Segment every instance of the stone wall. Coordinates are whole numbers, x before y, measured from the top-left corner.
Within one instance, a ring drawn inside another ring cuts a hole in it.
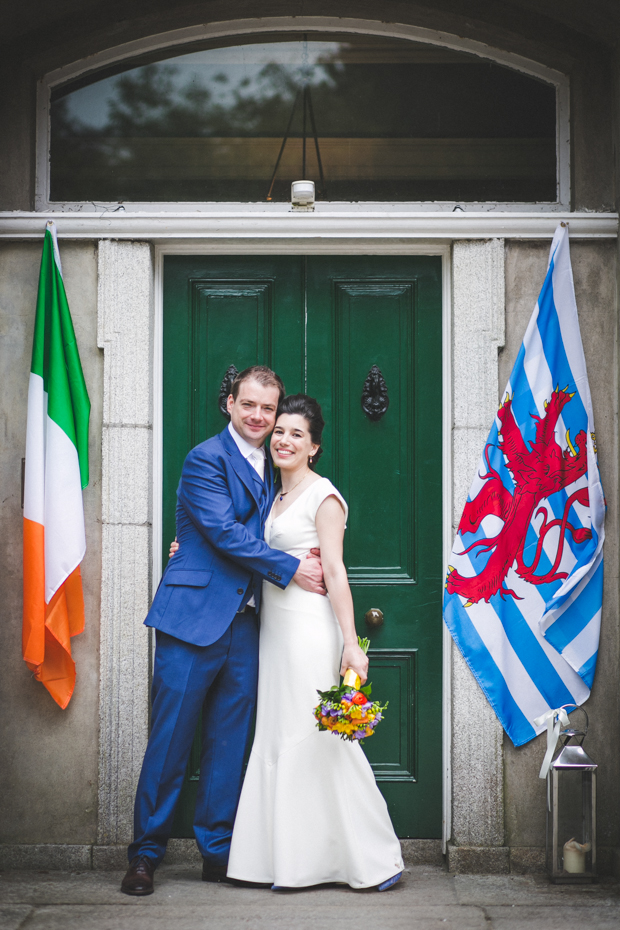
[[[130,843],[133,833],[133,807],[136,788],[148,737],[149,705],[149,632],[142,623],[150,604],[152,527],[152,366],[153,362],[152,307],[153,270],[149,243],[101,241],[99,245],[98,290],[99,344],[104,350],[103,434],[103,500],[102,603],[101,608],[99,794],[98,845],[106,847]]]
[[[0,630],[0,745],[3,749],[0,770],[0,844],[89,844],[95,842],[97,823],[99,655],[99,634],[101,571],[101,461],[103,356],[97,345],[97,249],[93,243],[61,242],[64,278],[91,404],[90,437],[90,483],[84,493],[87,551],[82,566],[86,613],[85,632],[72,640],[72,650],[77,666],[77,683],[69,708],[61,711],[41,684],[35,681],[21,657],[22,561],[21,461],[24,455],[28,381],[41,250],[41,243],[0,243],[0,401],[2,417],[2,440],[0,444],[0,591],[2,604]]]
[[[497,407],[498,350],[504,345],[505,315],[505,247],[503,239],[454,242],[452,253],[452,440],[452,533],[454,537],[479,457]],[[452,814],[451,842],[448,847],[450,867],[458,871],[473,868],[482,871],[503,871],[509,858],[504,844],[502,728],[458,649],[451,643],[452,671],[451,696],[452,736],[451,742]]]
[[[602,867],[611,858],[604,850],[620,846],[620,713],[618,594],[618,327],[616,285],[617,243],[571,241],[571,255],[580,325],[592,396],[600,469],[607,502],[604,597],[600,649],[593,691],[585,707],[591,719],[586,749],[599,767],[598,846],[603,848]],[[511,848],[512,867],[524,870],[542,866],[542,848],[545,844],[545,783],[537,778],[546,745],[545,736],[515,750],[508,738],[504,736],[506,842]],[[549,242],[510,242],[506,250],[506,342],[499,361],[500,392],[506,384],[546,272],[549,250]]]
[[[24,445],[27,384],[41,243],[0,244],[0,375],[4,441],[0,447],[2,577],[3,621],[0,625],[0,739],[4,756],[0,781],[0,861],[37,867],[119,864],[123,844],[129,837],[133,791],[143,751],[147,722],[148,646],[141,622],[149,596],[152,374],[151,248],[146,244],[105,242],[100,245],[60,241],[65,279],[91,400],[91,483],[85,492],[88,550],[83,566],[86,601],[86,632],[73,641],[79,681],[68,710],[61,711],[21,661],[21,543],[20,466]],[[501,392],[510,372],[545,273],[549,242],[488,242],[456,242],[453,249],[453,381],[454,519],[458,516]],[[452,675],[453,842],[449,863],[460,870],[506,871],[539,868],[544,840],[544,785],[536,777],[544,749],[544,737],[517,750],[511,746],[458,653],[453,651]],[[591,700],[590,753],[600,765],[599,845],[607,850],[620,845],[619,734],[618,521],[618,483],[616,243],[612,241],[573,241],[571,248],[582,331],[591,384],[602,475],[608,503],[605,598],[599,667]],[[102,436],[105,455],[102,495]]]

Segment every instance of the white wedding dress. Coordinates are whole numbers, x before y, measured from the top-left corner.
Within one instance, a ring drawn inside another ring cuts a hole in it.
[[[319,700],[316,689],[326,690],[340,681],[339,672],[343,642],[340,628],[328,598],[304,591],[292,581],[284,591],[264,581],[261,612],[258,697],[256,731],[233,832],[228,875],[237,879],[289,887],[303,887],[326,882],[343,882],[354,888],[374,887],[403,870],[400,845],[394,833],[385,802],[377,786],[371,768],[360,745],[317,729],[313,711]],[[337,497],[347,514],[347,504],[328,479],[322,478],[311,485],[279,516],[266,522],[265,538],[269,545],[303,559],[319,542],[314,519],[319,506],[330,495]]]

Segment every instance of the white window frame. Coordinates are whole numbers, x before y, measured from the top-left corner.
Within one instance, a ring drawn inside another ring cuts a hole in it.
[[[179,29],[119,45],[46,74],[37,84],[35,208],[36,212],[93,212],[99,214],[119,211],[171,213],[225,213],[232,216],[242,213],[288,213],[291,205],[284,203],[163,202],[50,202],[50,98],[53,89],[80,76],[159,49],[179,48],[206,40],[280,31],[353,33],[411,40],[473,54],[524,73],[553,85],[556,93],[556,181],[557,199],[552,202],[522,203],[436,201],[418,202],[335,202],[317,203],[315,211],[327,214],[334,212],[366,213],[451,212],[460,207],[478,212],[521,212],[526,213],[565,212],[570,210],[570,138],[569,79],[565,74],[513,53],[503,51],[480,42],[437,31],[408,25],[332,17],[273,17],[222,22]]]

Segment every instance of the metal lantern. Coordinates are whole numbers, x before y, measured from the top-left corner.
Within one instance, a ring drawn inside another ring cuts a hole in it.
[[[552,883],[588,883],[596,880],[596,774],[597,766],[586,753],[582,745],[588,729],[588,716],[583,708],[577,707],[585,718],[585,729],[579,730],[569,725],[567,715],[558,713],[558,724],[562,719],[567,722],[562,730],[558,725],[558,740],[562,747],[555,759],[550,763],[547,774],[547,867]]]

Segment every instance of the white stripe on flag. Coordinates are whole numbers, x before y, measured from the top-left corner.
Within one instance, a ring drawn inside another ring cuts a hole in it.
[[[43,525],[45,516],[45,426],[47,418],[47,395],[44,390],[44,380],[38,375],[30,372],[28,395],[24,493],[24,518]]]
[[[86,547],[82,495],[78,456],[76,447],[66,434],[53,420],[47,417],[45,486],[45,599],[48,603],[63,582],[80,563],[84,556]]]
[[[530,389],[536,404],[539,416],[544,416],[544,402],[549,400],[554,387],[545,356],[540,332],[536,324],[531,329],[524,341],[524,369]]]
[[[475,605],[475,609],[468,609],[469,618],[503,677],[506,686],[516,703],[528,721],[532,722],[541,706],[549,706],[536,686],[510,642],[499,617],[491,604],[481,600]],[[469,562],[472,577],[475,573],[468,556],[464,555],[462,560]],[[470,572],[465,572],[463,563],[458,569],[469,576]]]
[[[603,559],[603,551],[600,547],[593,562],[594,563],[581,566],[575,573],[578,577],[572,589],[566,598],[559,607],[548,613],[541,621],[541,629],[543,632],[549,628],[554,623],[560,620],[563,614],[570,608],[587,586],[591,578],[599,567]]]
[[[581,631],[564,649],[562,653],[563,657],[572,665],[580,668],[587,663],[590,658],[597,652],[599,646],[600,628],[602,611],[600,608],[587,625]],[[586,687],[586,696],[590,693]]]
[[[514,572],[511,578],[511,583],[514,590],[522,599],[516,600],[515,604],[552,666],[575,699],[577,703],[587,698],[589,690],[578,674],[546,639],[542,634],[539,622],[536,618],[542,615],[545,607],[545,602],[536,586],[523,582]]]
[[[554,302],[556,309],[563,311],[557,313],[562,340],[570,369],[591,425],[593,421],[593,413],[584,352],[578,325],[578,317],[570,259],[568,236],[564,237],[555,253],[553,274],[552,274]]]
[[[506,686],[515,702],[527,720],[531,722],[539,709],[548,705],[529,675],[507,637],[499,618],[491,605],[483,602],[477,605],[478,610],[470,613],[470,619],[477,632],[503,677]]]

